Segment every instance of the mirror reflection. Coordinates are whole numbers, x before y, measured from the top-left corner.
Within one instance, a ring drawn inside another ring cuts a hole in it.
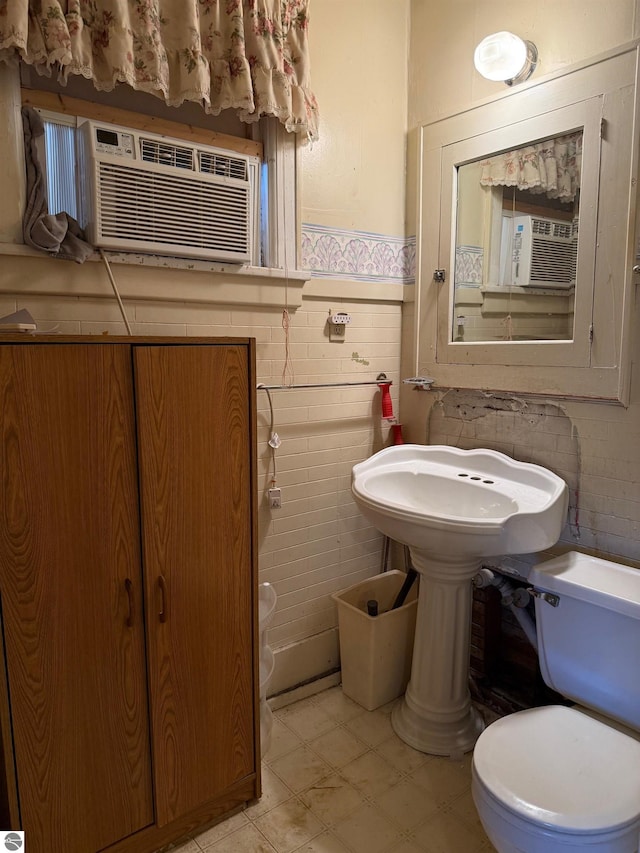
[[[457,200],[455,233],[454,291],[451,341],[459,342],[572,340],[577,269],[581,164],[583,133],[581,129],[485,157],[457,166]]]

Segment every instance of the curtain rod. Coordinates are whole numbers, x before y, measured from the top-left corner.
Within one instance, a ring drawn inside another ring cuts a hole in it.
[[[382,373],[375,380],[367,381],[303,384],[281,385],[270,385],[258,384],[256,389],[265,391],[280,390],[315,389],[320,388],[343,387],[354,386],[383,385],[391,385],[392,381],[387,379],[386,374]]]

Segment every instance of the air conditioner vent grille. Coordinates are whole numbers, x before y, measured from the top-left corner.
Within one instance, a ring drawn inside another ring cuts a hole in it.
[[[552,240],[539,239],[534,244],[531,259],[531,282],[541,285],[548,284],[569,285],[575,281],[576,259],[576,253],[577,247],[575,243],[569,246],[565,243]]]
[[[206,256],[214,252],[221,258],[239,261],[249,260],[251,255],[249,204],[249,185],[216,181],[201,177],[162,173],[120,164],[97,162],[98,232],[101,244],[113,248],[134,248],[138,243],[147,250],[154,245],[168,249],[174,246],[178,254],[189,246],[195,255]]]
[[[563,239],[570,239],[573,232],[573,224],[570,222],[565,223],[557,221],[533,218],[532,221],[532,232],[537,235]]]
[[[198,150],[198,157],[199,171],[203,173],[242,180],[248,180],[248,166],[246,160],[239,158],[223,155],[213,152]]]
[[[191,148],[157,140],[142,137],[140,140],[140,156],[142,161],[182,169],[194,170],[194,152]]]

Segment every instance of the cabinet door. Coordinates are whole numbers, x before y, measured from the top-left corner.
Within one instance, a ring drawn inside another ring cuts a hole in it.
[[[248,354],[246,346],[245,345],[139,346],[134,351],[143,541],[143,560],[147,595],[148,649],[157,822],[160,826],[218,795],[231,784],[255,771],[252,609],[250,394],[248,384]]]
[[[2,426],[0,513],[0,585],[12,723],[22,826],[31,853],[92,853],[153,822],[145,663],[131,359],[129,346],[20,344],[0,346],[0,419]]]

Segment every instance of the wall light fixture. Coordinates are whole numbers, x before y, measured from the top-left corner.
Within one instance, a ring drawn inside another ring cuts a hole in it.
[[[536,46],[530,41],[526,41],[507,31],[502,31],[487,36],[477,46],[474,53],[474,64],[478,72],[487,79],[494,81],[502,81],[509,86],[521,83],[529,78],[536,66],[538,58],[538,52]]]

